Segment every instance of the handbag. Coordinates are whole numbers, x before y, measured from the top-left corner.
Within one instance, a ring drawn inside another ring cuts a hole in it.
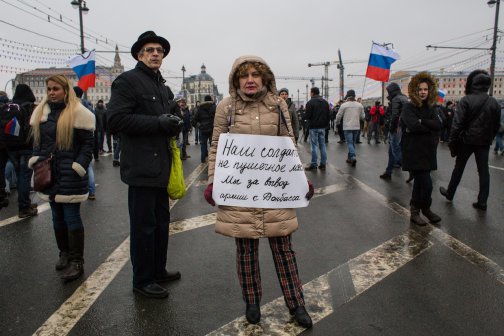
[[[44,160],[37,161],[33,166],[34,178],[34,190],[38,192],[42,192],[51,186],[53,182],[52,177],[52,155]]]
[[[171,200],[184,198],[186,191],[182,163],[180,156],[180,151],[178,147],[174,138],[170,139],[170,145],[172,149],[172,158],[170,174],[169,180],[167,188],[168,194]]]

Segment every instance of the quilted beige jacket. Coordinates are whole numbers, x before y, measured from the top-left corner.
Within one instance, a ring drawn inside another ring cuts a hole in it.
[[[275,81],[273,80],[265,95],[261,98],[254,100],[243,95],[233,86],[233,77],[239,66],[248,61],[259,62],[267,65],[263,59],[255,56],[242,56],[234,62],[229,78],[229,90],[230,96],[222,100],[217,107],[214,123],[211,148],[209,153],[208,182],[212,184],[213,180],[218,140],[221,133],[226,133],[264,135],[276,136],[280,127],[280,136],[289,136],[289,131],[292,130],[287,104],[278,96]],[[218,206],[215,231],[226,236],[241,238],[255,238],[285,236],[290,234],[297,229],[298,225],[295,209],[284,209],[250,208],[227,206]],[[279,126],[279,115],[278,106],[286,118],[289,130],[280,122]]]

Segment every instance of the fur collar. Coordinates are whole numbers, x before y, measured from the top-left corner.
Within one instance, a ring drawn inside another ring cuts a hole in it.
[[[411,80],[408,86],[408,93],[411,103],[417,107],[422,107],[422,101],[418,94],[418,86],[420,82],[427,81],[429,88],[429,93],[427,102],[429,106],[433,106],[437,102],[438,92],[437,81],[432,75],[427,72],[420,72],[411,78]]]
[[[79,102],[77,106],[75,111],[74,128],[79,129],[94,131],[95,129],[95,117],[93,113],[85,107]],[[30,121],[30,125],[33,125],[39,113],[42,113],[41,123],[46,122],[51,111],[49,106],[46,102],[45,104],[38,105],[32,114]]]

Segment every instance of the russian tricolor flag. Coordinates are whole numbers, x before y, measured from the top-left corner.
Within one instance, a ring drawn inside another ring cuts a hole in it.
[[[381,45],[374,42],[373,43],[370,56],[366,73],[366,77],[373,79],[377,81],[386,82],[390,79],[390,72],[391,64],[400,58],[399,54],[398,54],[392,49],[386,46]]]
[[[14,136],[19,136],[20,132],[20,127],[19,122],[18,122],[16,117],[13,117],[6,125],[4,130],[5,134],[11,135]]]
[[[89,87],[95,87],[95,50],[92,50],[80,55],[73,56],[69,61],[69,64],[76,74],[79,80],[77,85],[84,91],[87,91]]]
[[[438,102],[442,103],[444,101],[446,94],[443,90],[439,89],[438,90]]]

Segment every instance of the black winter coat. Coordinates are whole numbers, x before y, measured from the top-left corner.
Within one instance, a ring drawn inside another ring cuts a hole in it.
[[[441,126],[441,122],[436,114],[435,107],[425,104],[420,107],[417,107],[409,102],[404,105],[401,114],[401,118],[402,136],[401,140],[402,158],[402,169],[405,171],[412,171],[419,170],[428,171],[437,169],[437,148]]]
[[[198,125],[200,131],[205,134],[212,134],[214,124],[214,120],[216,108],[215,104],[212,102],[205,102],[200,105],[193,118],[192,122],[194,126]]]
[[[329,104],[322,97],[318,95],[313,95],[306,105],[306,111],[305,118],[308,122],[309,129],[325,129],[329,127],[330,121],[330,111]]]
[[[482,92],[478,91],[471,94],[464,96],[459,103],[452,124],[449,143],[451,147],[457,139],[461,136],[462,143],[466,144],[484,146],[490,146],[500,126],[500,112],[501,108],[498,102],[487,94],[488,88]]]
[[[135,68],[122,74],[116,78],[112,85],[112,93],[107,112],[107,126],[112,133],[119,133],[121,140],[121,164],[120,168],[122,181],[131,186],[158,187],[168,187],[172,156],[169,140],[169,136],[161,132],[158,117],[163,114],[174,113],[178,106],[173,100],[173,94],[169,88],[164,85],[165,81],[159,72],[155,73],[142,62],[138,62]]]
[[[389,118],[386,118],[388,122],[388,128],[390,133],[395,133],[397,130],[399,124],[399,120],[403,106],[408,102],[408,98],[402,93],[398,85],[394,83],[392,83],[387,87],[387,91],[390,98],[390,114]]]
[[[43,114],[40,125],[40,144],[34,148],[33,156],[29,161],[29,167],[31,168],[35,162],[46,158],[53,154],[52,169],[53,183],[51,187],[38,194],[42,199],[59,203],[77,203],[87,200],[88,194],[88,179],[87,170],[92,158],[94,139],[93,133],[95,125],[95,118],[92,112],[79,103],[75,112],[73,143],[71,150],[58,150],[56,147],[56,136],[57,122],[61,113],[65,106],[64,103],[49,103],[38,107],[34,112],[31,121],[31,125],[40,107]]]

